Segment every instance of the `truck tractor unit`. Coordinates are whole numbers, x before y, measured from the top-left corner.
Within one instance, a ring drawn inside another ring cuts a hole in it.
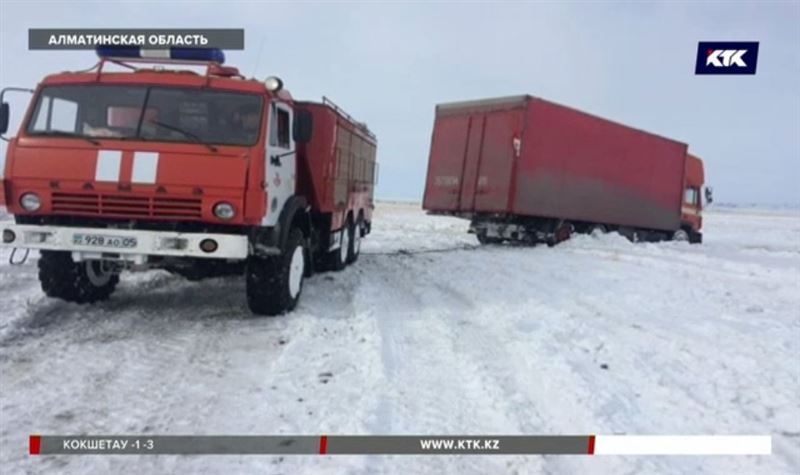
[[[703,161],[689,153],[685,144],[626,126],[541,99],[526,95],[443,104],[436,107],[423,207],[431,213],[457,216],[471,220],[470,232],[475,233],[481,243],[517,242],[554,244],[569,238],[572,233],[601,233],[615,231],[635,241],[679,240],[697,243],[702,241],[702,191],[710,204],[711,188],[704,188]]]
[[[340,270],[358,259],[362,238],[371,232],[377,140],[366,125],[355,120],[326,98],[319,102],[295,101],[276,76],[260,81],[243,77],[236,68],[224,65],[224,52],[214,49],[175,49],[163,51],[116,48],[98,48],[99,62],[90,70],[49,75],[36,88],[17,135],[9,140],[2,189],[5,205],[15,221],[0,223],[3,247],[12,248],[11,263],[23,263],[31,249],[39,250],[38,268],[42,290],[49,296],[83,304],[107,299],[114,291],[123,270],[163,269],[193,280],[220,275],[245,274],[247,304],[254,314],[279,315],[296,307],[305,279],[317,270]],[[6,88],[0,96],[0,135],[8,130],[9,106],[1,96],[21,89]]]

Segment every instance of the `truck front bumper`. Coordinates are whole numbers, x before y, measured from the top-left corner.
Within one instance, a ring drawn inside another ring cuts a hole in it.
[[[79,259],[101,259],[105,258],[144,262],[148,256],[165,256],[236,260],[248,257],[249,246],[247,236],[238,234],[192,233],[105,228],[95,228],[60,226],[21,225],[10,223],[0,223],[2,234],[2,247],[13,248],[54,250],[71,252]]]

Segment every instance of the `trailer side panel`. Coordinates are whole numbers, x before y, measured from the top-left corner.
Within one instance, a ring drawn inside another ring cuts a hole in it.
[[[522,155],[517,166],[515,195],[511,212],[524,215],[541,216],[672,231],[679,227],[685,161],[687,145],[536,98],[531,102],[527,112],[527,128],[523,137]]]

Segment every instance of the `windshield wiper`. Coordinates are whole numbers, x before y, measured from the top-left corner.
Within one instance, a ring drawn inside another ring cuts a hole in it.
[[[94,145],[100,145],[100,142],[97,141],[88,136],[78,134],[65,131],[53,130],[48,131],[37,132],[33,135],[44,136],[64,137],[75,138],[80,138],[85,140],[89,142]]]
[[[217,152],[217,148],[212,145],[205,142],[198,136],[192,133],[175,126],[158,121],[149,120],[148,122],[167,129],[180,133],[196,142],[205,146],[213,152]]]

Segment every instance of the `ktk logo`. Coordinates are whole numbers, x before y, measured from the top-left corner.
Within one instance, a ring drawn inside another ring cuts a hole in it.
[[[695,74],[743,74],[754,75],[756,70],[759,42],[699,42],[698,48]]]
[[[743,59],[744,54],[747,53],[747,50],[708,50],[706,65],[712,65],[716,67],[725,67],[733,65],[741,67],[745,67],[747,66]]]

